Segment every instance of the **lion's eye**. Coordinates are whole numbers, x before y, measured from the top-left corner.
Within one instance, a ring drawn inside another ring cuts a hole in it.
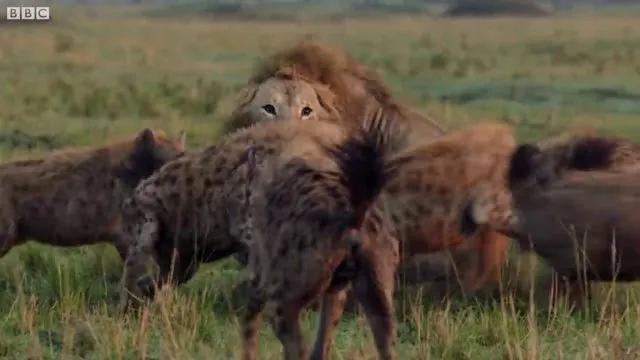
[[[270,104],[267,104],[262,107],[263,110],[269,114],[274,115],[276,115],[276,110],[274,106]]]
[[[307,106],[303,108],[301,113],[303,117],[304,116],[308,116],[314,111],[309,107]]]

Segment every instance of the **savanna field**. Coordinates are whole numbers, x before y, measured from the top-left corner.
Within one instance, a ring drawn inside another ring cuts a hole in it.
[[[589,125],[605,133],[640,140],[640,16],[630,12],[619,14],[563,14],[545,18],[453,19],[430,16],[395,16],[327,21],[276,22],[152,17],[127,9],[60,12],[51,7],[55,21],[45,24],[0,25],[0,154],[2,161],[42,154],[60,147],[96,144],[117,136],[136,132],[146,126],[158,127],[173,135],[185,128],[192,150],[217,140],[217,132],[234,105],[235,95],[260,57],[282,48],[307,35],[343,49],[358,60],[377,69],[399,98],[429,113],[451,130],[482,119],[501,119],[517,125],[519,139],[532,142],[576,126]],[[236,301],[230,292],[241,274],[234,259],[203,267],[194,279],[178,289],[164,293],[137,318],[117,314],[122,263],[110,244],[66,250],[30,244],[16,248],[0,261],[0,359],[239,359],[241,352]],[[426,289],[403,289],[397,292],[398,359],[640,359],[640,289],[633,285],[601,284],[589,310],[571,313],[563,308],[548,310],[544,288],[533,284],[544,282],[545,268],[536,271],[539,282],[532,281],[533,273],[506,273],[504,297],[491,296],[436,298]],[[376,359],[376,352],[364,318],[346,314],[339,326],[332,359]],[[265,321],[260,337],[260,359],[281,359],[281,347]],[[315,333],[316,315],[311,311],[304,315],[304,329],[309,346]],[[508,268],[518,269],[515,257]]]

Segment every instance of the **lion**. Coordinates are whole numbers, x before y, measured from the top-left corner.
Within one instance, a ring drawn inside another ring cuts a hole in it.
[[[397,108],[403,115],[397,118],[405,124],[405,131],[402,137],[408,136],[412,139],[422,140],[443,135],[447,131],[430,117],[395,100],[379,73],[359,63],[340,50],[311,40],[302,40],[291,46],[275,53],[258,64],[248,82],[245,92],[249,94],[264,93],[267,100],[249,95],[243,98],[233,113],[244,116],[233,116],[227,128],[230,130],[268,118],[261,109],[277,99],[289,99],[285,103],[295,103],[291,99],[300,98],[302,91],[292,91],[289,85],[292,81],[305,82],[317,93],[318,103],[312,111],[319,111],[324,108],[330,112],[337,111],[344,116],[318,117],[320,119],[345,121],[349,124],[362,118],[362,114],[377,106]],[[313,98],[310,92],[305,92],[308,96],[307,102],[311,103]]]
[[[348,285],[353,285],[353,291],[369,322],[380,359],[395,359],[395,332],[392,296],[397,268],[402,258],[416,253],[437,251],[466,244],[464,235],[455,235],[466,198],[479,192],[495,209],[481,225],[493,228],[511,227],[518,220],[513,213],[510,192],[522,191],[530,186],[542,188],[556,176],[554,163],[531,144],[516,145],[510,126],[493,123],[483,123],[405,151],[391,150],[388,126],[397,120],[379,109],[364,124],[364,131],[337,144],[318,137],[316,147],[289,146],[278,156],[271,157],[243,188],[247,212],[241,238],[249,249],[249,300],[243,320],[244,360],[256,359],[258,317],[268,304],[273,308],[272,327],[283,348],[285,360],[309,358],[299,325],[299,313],[316,298],[323,297],[320,325],[311,357],[315,360],[325,359],[336,324],[343,311]],[[398,213],[401,208],[418,210],[419,215]]]
[[[330,121],[340,120],[342,125],[357,125],[363,114],[379,105],[403,113],[398,118],[404,130],[398,133],[395,140],[396,146],[402,147],[414,141],[420,142],[446,134],[446,129],[429,116],[395,100],[379,73],[359,63],[340,50],[314,41],[303,40],[270,56],[259,63],[249,80],[241,98],[229,121],[225,124],[224,133],[228,133],[251,124],[272,119],[279,120],[289,120],[324,119]],[[265,106],[272,110],[281,107],[275,103],[298,104],[294,99],[305,99],[307,104],[318,103],[311,107],[316,114],[334,113],[338,112],[343,116],[298,116],[304,108],[287,105],[283,111],[276,111],[276,116],[266,111]],[[509,240],[495,233],[495,242],[505,247]],[[242,264],[246,263],[246,254],[237,254],[236,257]],[[306,86],[297,84],[306,83]]]
[[[86,148],[68,148],[37,158],[3,163],[0,167],[0,220],[0,258],[14,247],[32,239],[50,245],[68,247],[95,244],[103,241],[114,244],[123,261],[127,252],[128,244],[121,235],[120,226],[121,222],[120,207],[126,197],[130,195],[137,184],[166,163],[181,156],[185,150],[185,135],[183,131],[176,140],[170,140],[163,131],[145,128],[134,136],[129,136],[98,146]]]

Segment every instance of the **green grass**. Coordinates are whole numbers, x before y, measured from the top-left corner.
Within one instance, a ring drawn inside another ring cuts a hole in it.
[[[0,33],[0,152],[2,160],[46,152],[50,148],[95,143],[151,125],[171,131],[186,128],[192,148],[216,141],[218,129],[233,105],[234,92],[244,83],[253,65],[262,55],[288,45],[306,33],[346,50],[355,57],[380,71],[398,97],[436,116],[446,127],[455,128],[485,118],[507,119],[516,124],[521,140],[536,140],[585,123],[607,133],[639,140],[640,96],[640,22],[636,15],[568,15],[542,19],[457,20],[425,17],[400,17],[320,22],[248,22],[153,18],[119,9],[98,11],[93,19],[83,12],[60,13],[53,10],[56,19],[52,24],[3,27]],[[238,359],[241,350],[230,290],[240,273],[233,260],[202,268],[197,277],[173,293],[165,294],[138,320],[115,315],[122,263],[109,245],[74,249],[57,249],[31,244],[16,248],[0,261],[0,359]],[[532,301],[525,295],[506,297],[501,301],[456,298],[441,302],[429,293],[406,288],[398,293],[398,359],[639,359],[640,293],[632,286],[616,285],[612,291],[604,285],[588,312],[548,311],[544,305],[545,293],[537,287]],[[341,322],[333,359],[374,359],[376,353],[364,319],[350,315]],[[266,325],[260,340],[262,359],[279,359],[280,346]],[[316,320],[313,313],[305,315],[304,328],[310,344]],[[39,136],[50,140],[33,142]]]

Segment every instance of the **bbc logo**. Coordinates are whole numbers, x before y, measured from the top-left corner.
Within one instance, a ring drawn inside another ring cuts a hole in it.
[[[50,20],[50,7],[40,7],[18,6],[10,6],[6,8],[6,20]]]

